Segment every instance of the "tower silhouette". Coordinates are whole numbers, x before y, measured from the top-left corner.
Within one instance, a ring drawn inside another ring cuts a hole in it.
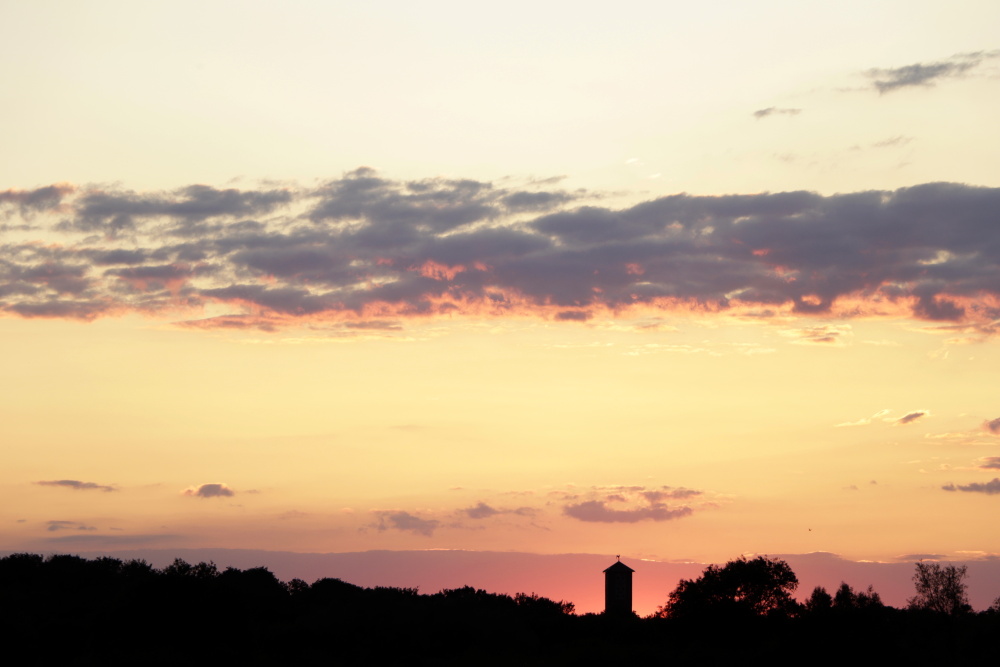
[[[632,575],[634,570],[621,562],[618,555],[619,560],[604,570],[605,578],[605,616],[627,616],[633,614],[632,601]]]

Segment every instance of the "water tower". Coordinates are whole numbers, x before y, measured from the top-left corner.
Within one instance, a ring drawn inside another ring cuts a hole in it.
[[[605,616],[629,616],[633,615],[632,598],[632,575],[634,570],[620,562],[620,556],[616,556],[619,560],[604,570],[605,578]]]

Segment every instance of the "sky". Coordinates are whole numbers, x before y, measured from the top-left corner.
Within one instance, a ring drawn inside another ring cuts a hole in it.
[[[722,562],[741,554],[825,552],[850,561],[980,561],[1000,558],[995,512],[1000,499],[1000,162],[995,110],[1000,102],[1000,5],[994,2],[513,2],[491,5],[450,2],[47,2],[0,2],[0,104],[7,129],[0,136],[0,415],[4,464],[0,469],[0,549],[42,551],[223,548],[315,553],[428,549],[554,554],[583,553],[672,562]]]

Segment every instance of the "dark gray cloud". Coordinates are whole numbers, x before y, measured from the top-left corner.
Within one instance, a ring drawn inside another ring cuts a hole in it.
[[[758,119],[765,118],[772,115],[796,115],[800,114],[802,110],[798,108],[790,108],[768,107],[769,108],[760,109],[753,112],[753,116]]]
[[[1000,435],[1000,417],[990,420],[984,421],[982,425],[982,429],[987,432],[996,435]]]
[[[377,520],[373,526],[377,531],[396,530],[418,534],[430,537],[437,528],[441,525],[439,521],[434,519],[424,519],[404,511],[376,511]]]
[[[987,483],[971,483],[967,485],[962,485],[948,484],[941,487],[945,491],[958,491],[984,493],[989,495],[1000,494],[1000,478],[995,478]]]
[[[50,480],[48,481],[39,481],[35,483],[44,486],[51,486],[67,488],[75,490],[98,490],[106,492],[110,492],[117,491],[113,486],[102,485],[92,482],[85,482],[77,480]]]
[[[997,57],[1000,51],[980,52],[958,54],[946,60],[930,63],[918,63],[895,68],[875,68],[867,71],[866,75],[873,80],[873,87],[881,94],[902,88],[917,86],[931,86],[941,79],[960,77],[981,64],[984,60]]]
[[[235,495],[235,491],[230,488],[226,485],[221,483],[207,483],[199,486],[186,489],[182,492],[185,495],[203,498],[230,497]]]
[[[0,243],[0,312],[21,316],[87,319],[130,313],[197,313],[208,304],[224,304],[232,311],[211,319],[187,321],[186,326],[276,329],[293,322],[321,318],[367,322],[401,322],[415,316],[517,313],[576,323],[635,307],[774,315],[789,313],[844,316],[899,315],[985,327],[1000,317],[1000,238],[994,231],[1000,189],[937,182],[903,189],[822,196],[807,192],[712,196],[673,195],[618,209],[582,204],[586,193],[507,187],[463,179],[391,180],[363,168],[313,190],[221,190],[195,185],[165,194],[107,190],[66,191],[59,203],[66,243],[18,242]],[[802,343],[837,344],[850,330],[827,326],[794,334]],[[243,220],[241,216],[266,214],[267,220]]]
[[[74,217],[61,223],[61,228],[88,231],[100,231],[111,234],[134,229],[139,221],[162,217],[172,219],[180,224],[182,230],[207,219],[220,217],[235,218],[267,214],[277,206],[289,203],[294,196],[287,190],[241,191],[233,189],[220,190],[206,185],[191,185],[169,193],[138,193],[131,191],[92,190],[84,194],[76,204]]]
[[[911,423],[929,414],[925,409],[921,411],[916,411],[910,412],[894,421],[898,425],[903,425]]]
[[[609,506],[604,502],[595,500],[564,506],[563,514],[582,521],[606,523],[633,523],[646,520],[663,521],[676,519],[691,515],[694,511],[688,507],[682,507],[670,508],[664,505],[654,503],[647,507],[642,507],[631,509],[615,509]]]
[[[0,213],[8,212],[12,209],[17,210],[21,216],[29,218],[36,213],[58,209],[64,198],[76,190],[73,186],[66,184],[56,184],[31,190],[20,190],[10,189],[0,192]]]

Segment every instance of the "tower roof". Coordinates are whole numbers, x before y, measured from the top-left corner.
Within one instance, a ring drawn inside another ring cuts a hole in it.
[[[623,563],[619,561],[617,561],[609,567],[604,570],[604,573],[615,572],[634,572],[634,570]]]

